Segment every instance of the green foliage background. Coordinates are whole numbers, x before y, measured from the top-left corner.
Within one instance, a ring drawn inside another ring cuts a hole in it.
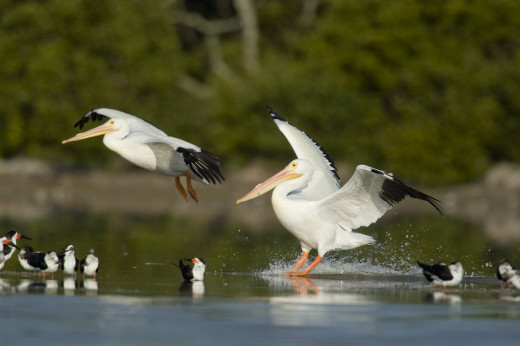
[[[242,58],[243,41],[239,31],[220,35],[218,41],[228,73],[219,73],[212,69],[204,34],[176,23],[175,17],[191,11],[209,20],[229,19],[236,15],[232,1],[51,0],[31,1],[0,0],[0,153],[3,158],[25,156],[78,164],[107,164],[114,155],[95,139],[63,147],[60,141],[78,132],[71,126],[91,108],[106,107],[119,109],[150,120],[168,133],[206,148],[224,158],[224,171],[258,157],[285,162],[292,158],[291,150],[264,110],[266,103],[322,144],[337,161],[347,161],[352,164],[364,163],[394,172],[404,179],[433,185],[452,184],[475,178],[497,160],[520,161],[520,2],[507,0],[395,1],[373,0],[320,1],[311,22],[303,21],[303,1],[283,1],[269,0],[254,2],[259,32],[259,71],[246,70]],[[182,83],[188,79],[197,86],[190,90]],[[225,2],[229,11],[216,11]]]

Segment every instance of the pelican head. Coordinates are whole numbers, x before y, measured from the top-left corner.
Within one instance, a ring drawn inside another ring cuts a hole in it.
[[[287,166],[281,171],[273,176],[262,183],[258,184],[255,188],[243,197],[235,202],[238,204],[257,197],[273,189],[277,186],[283,182],[301,177],[305,174],[312,171],[312,165],[307,160],[301,159],[294,160]]]
[[[106,134],[115,133],[115,138],[120,139],[124,138],[129,132],[129,128],[128,121],[120,118],[116,119],[112,118],[102,125],[99,126],[87,131],[78,134],[68,139],[62,141],[62,145],[69,142],[77,141]]]

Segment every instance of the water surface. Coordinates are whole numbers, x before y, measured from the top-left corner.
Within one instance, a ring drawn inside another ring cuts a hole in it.
[[[140,219],[125,215],[90,216],[80,213],[65,217],[59,215],[44,222],[38,221],[15,224],[12,220],[2,220],[0,226],[17,229],[34,239],[18,245],[30,245],[39,250],[59,249],[70,243],[76,246],[78,259],[92,249],[101,258],[100,272],[96,278],[64,278],[60,272],[51,280],[23,272],[15,258],[11,259],[0,274],[0,322],[3,337],[15,344],[34,342],[41,344],[135,344],[213,345],[390,344],[395,345],[444,344],[517,345],[520,334],[520,290],[501,289],[495,276],[495,266],[501,258],[508,257],[514,264],[518,259],[518,244],[500,245],[492,243],[480,230],[458,221],[427,216],[420,218],[392,217],[362,231],[374,236],[378,242],[376,246],[330,253],[308,278],[292,279],[283,274],[292,267],[300,252],[297,241],[282,229],[268,230],[262,234],[253,234],[225,222],[191,222],[170,218]],[[461,286],[446,292],[437,288],[432,290],[415,264],[416,259],[426,262],[460,260],[465,265],[466,275]],[[191,256],[205,257],[208,265],[205,281],[186,284],[172,262]]]

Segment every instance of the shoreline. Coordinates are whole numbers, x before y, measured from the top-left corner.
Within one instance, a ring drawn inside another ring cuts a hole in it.
[[[139,216],[180,216],[186,218],[222,218],[239,223],[255,232],[268,225],[278,223],[272,209],[269,195],[238,205],[234,203],[262,180],[272,175],[276,170],[264,161],[255,161],[238,171],[230,171],[223,184],[205,186],[200,183],[193,183],[201,205],[190,199],[187,203],[179,194],[175,187],[174,179],[128,165],[105,171],[97,169],[79,171],[56,169],[40,160],[0,160],[0,218],[42,220],[57,211],[62,212],[86,211],[97,214],[112,213],[127,213]],[[501,163],[496,165],[477,181],[456,186],[424,191],[441,200],[444,214],[481,227],[490,236],[516,241],[520,240],[520,166],[512,163]],[[436,213],[426,203],[414,203],[413,199],[407,198],[391,210],[400,213]],[[352,171],[345,165],[341,165],[338,171],[347,172]],[[186,179],[180,178],[184,185]]]

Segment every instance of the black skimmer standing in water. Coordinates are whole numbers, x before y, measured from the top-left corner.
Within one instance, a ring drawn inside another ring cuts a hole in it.
[[[29,265],[29,260],[33,253],[34,252],[32,247],[30,246],[25,246],[25,247],[21,249],[18,255],[18,258],[21,265],[25,270],[34,272],[39,271],[39,268],[30,264]],[[34,263],[34,261],[31,262]]]
[[[176,266],[180,269],[182,275],[185,281],[203,281],[206,267],[204,259],[200,258],[187,258],[183,259],[192,263],[192,264],[185,265],[181,259],[178,266],[174,264]]]
[[[22,239],[32,240],[28,237],[17,232],[13,230],[9,231],[9,233],[8,231],[4,237],[0,238],[0,242],[4,240],[4,239],[8,239],[10,241],[15,245],[17,245],[17,240]],[[3,252],[6,261],[10,259],[14,253],[15,249],[15,247],[7,246],[9,247],[4,247]]]
[[[370,236],[352,231],[360,227],[372,224],[407,196],[426,201],[441,213],[438,200],[407,185],[383,171],[364,165],[358,165],[350,180],[341,188],[338,172],[332,160],[321,146],[268,107],[273,120],[289,142],[298,158],[277,174],[256,186],[253,190],[237,201],[237,204],[253,199],[273,189],[272,198],[273,209],[281,224],[301,242],[302,256],[293,269],[288,274],[292,276],[301,276],[306,275],[319,264],[326,253],[333,250],[348,250],[364,245],[374,244],[375,240]],[[319,255],[304,271],[298,271],[306,263],[311,249],[316,249]]]
[[[80,269],[83,276],[83,278],[86,274],[87,276],[91,276],[95,279],[97,273],[99,269],[99,261],[98,257],[93,254],[93,252],[90,252],[86,257],[80,261]]]
[[[503,283],[507,283],[511,289],[514,284],[515,288],[520,288],[520,274],[512,265],[508,260],[502,260],[497,268],[497,278],[503,282],[500,283],[500,287],[503,288]]]
[[[47,274],[51,274],[51,278],[53,281],[54,277],[54,273],[59,269],[59,258],[56,252],[57,251],[50,251],[43,255],[44,256],[43,260],[44,264],[40,263],[40,268],[43,273],[43,278],[45,281],[45,275]]]
[[[431,288],[433,288],[433,284],[437,284],[443,286],[445,290],[447,286],[455,286],[459,284],[462,280],[464,271],[461,262],[453,262],[447,266],[445,263],[440,263],[431,265],[422,263],[417,261],[418,265],[423,269],[423,273],[426,278],[431,284]]]
[[[43,252],[34,252],[32,248],[26,245],[20,252],[19,257],[19,261],[23,268],[30,271],[43,272],[43,279],[45,280],[46,274],[51,274],[51,279],[54,279],[54,273],[58,270],[59,266],[59,259],[57,254],[55,251]]]
[[[177,190],[184,199],[188,202],[188,195],[180,181],[180,176],[185,176],[189,195],[198,203],[197,197],[190,180],[195,180],[205,184],[221,182],[225,180],[220,170],[220,159],[209,152],[183,140],[171,137],[150,123],[135,116],[116,110],[104,108],[99,108],[89,112],[80,119],[74,126],[82,129],[86,122],[109,118],[105,124],[62,141],[63,144],[96,136],[104,135],[103,142],[108,148],[117,153],[127,160],[142,168],[160,173],[164,175],[175,177]]]
[[[6,260],[7,262],[7,257],[5,254],[4,250],[7,246],[8,247],[18,248],[13,242],[6,238],[1,241],[0,242],[0,271],[5,265]]]
[[[62,270],[65,275],[75,275],[77,271],[79,265],[79,261],[75,256],[75,247],[71,244],[66,246],[62,253],[59,254],[60,264]]]

